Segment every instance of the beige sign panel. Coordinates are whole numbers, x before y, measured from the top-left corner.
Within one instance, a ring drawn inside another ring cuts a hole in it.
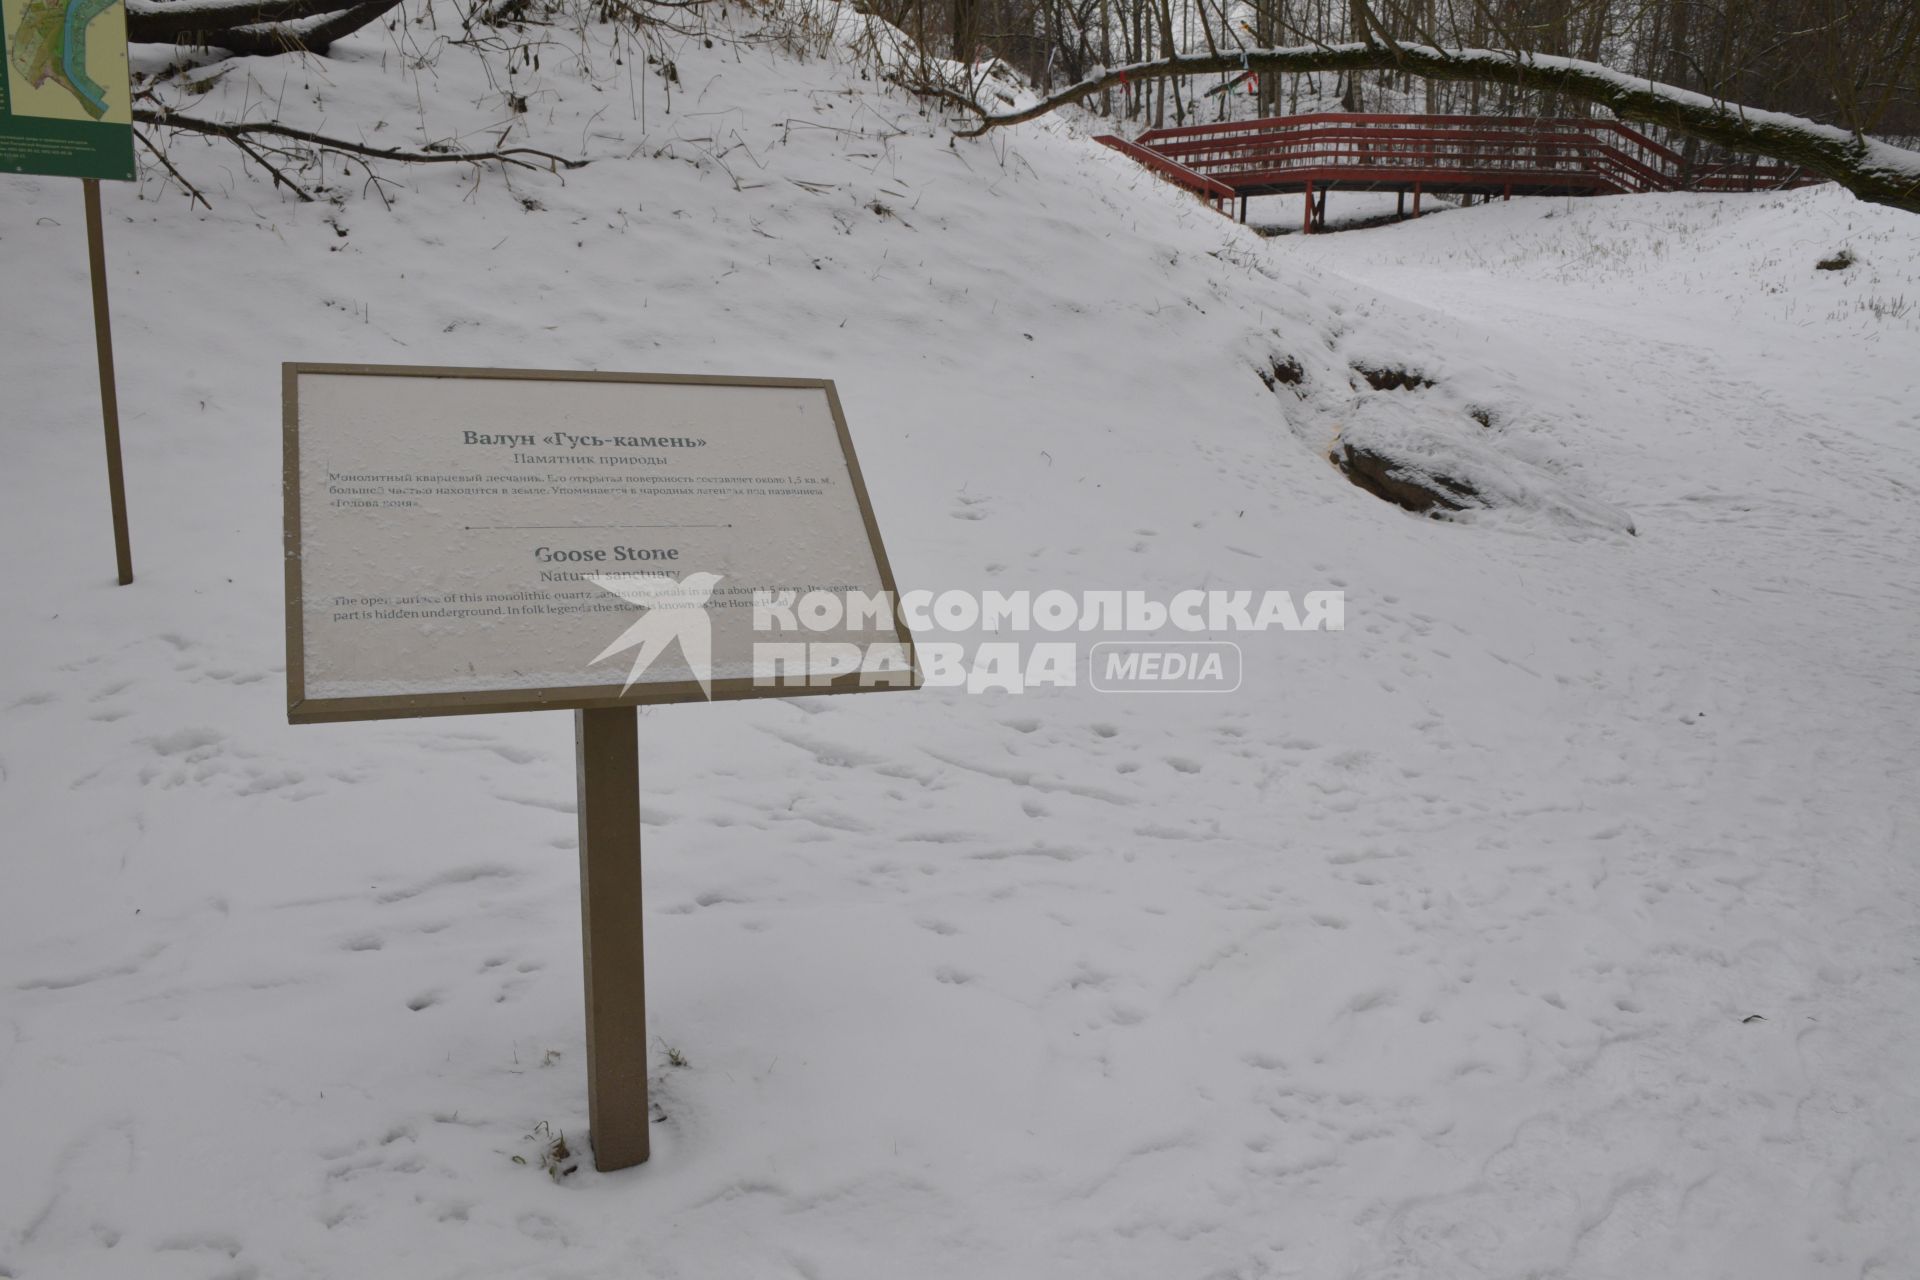
[[[608,706],[910,686],[911,640],[891,603],[883,613],[814,611],[811,629],[769,631],[754,602],[825,592],[843,601],[897,598],[834,386],[826,381],[377,366],[287,365],[284,372],[289,717],[293,722]],[[793,654],[834,654],[805,683]],[[849,645],[863,653],[864,672],[843,670]]]

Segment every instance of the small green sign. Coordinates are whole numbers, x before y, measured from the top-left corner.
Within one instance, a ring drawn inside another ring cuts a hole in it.
[[[0,171],[89,178],[131,180],[135,175],[124,0],[0,0]]]

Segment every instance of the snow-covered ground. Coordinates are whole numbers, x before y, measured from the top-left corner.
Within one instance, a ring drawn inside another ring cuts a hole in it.
[[[533,143],[598,158],[562,177],[398,171],[391,211],[352,174],[343,203],[293,204],[219,147],[177,142],[173,157],[215,200],[209,215],[154,183],[106,193],[138,584],[112,586],[77,185],[16,177],[0,185],[6,420],[0,503],[8,607],[0,688],[0,1277],[617,1277],[1908,1277],[1920,1273],[1920,731],[1920,537],[1920,221],[1820,189],[1786,195],[1511,202],[1367,232],[1266,241],[1053,123],[961,143],[845,62],[689,42],[674,98],[594,87],[552,49],[525,91]],[[835,377],[903,589],[1345,589],[1347,630],[1249,635],[1236,696],[1127,697],[1078,688],[671,707],[642,716],[655,1157],[628,1173],[544,1172],[546,1138],[585,1130],[571,720],[562,714],[295,728],[284,725],[278,364],[287,358]],[[200,113],[277,101],[289,120],[412,143],[510,119],[469,52],[440,46],[430,66],[371,33],[326,60],[235,62]],[[1447,523],[1412,516],[1353,487],[1324,458],[1340,433],[1365,428],[1462,450],[1514,504]],[[1352,364],[1417,370],[1432,388],[1355,391]],[[1261,382],[1275,360],[1299,362],[1300,389]]]

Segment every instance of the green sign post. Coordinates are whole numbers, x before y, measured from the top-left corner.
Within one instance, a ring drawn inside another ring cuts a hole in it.
[[[133,581],[114,382],[99,186],[100,179],[133,180],[135,172],[124,0],[0,0],[0,171],[83,178],[101,393],[119,580],[123,586]]]

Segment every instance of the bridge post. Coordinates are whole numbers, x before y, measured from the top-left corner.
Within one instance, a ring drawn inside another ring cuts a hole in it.
[[[1303,235],[1311,235],[1313,228],[1313,182],[1309,180],[1305,182],[1304,195]]]
[[[1413,199],[1412,216],[1417,219],[1421,214],[1422,183],[1416,180],[1413,190]]]

